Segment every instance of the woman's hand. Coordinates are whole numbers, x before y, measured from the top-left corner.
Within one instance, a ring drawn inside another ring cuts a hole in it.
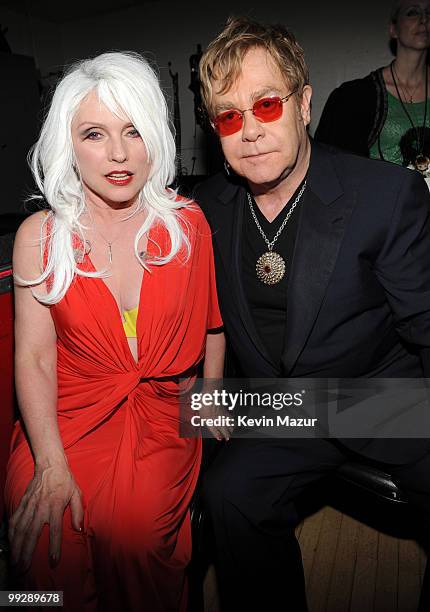
[[[221,406],[213,404],[209,406],[203,406],[199,411],[199,417],[210,420],[209,422],[217,420],[220,425],[209,425],[207,421],[206,421],[204,426],[208,429],[214,438],[218,441],[229,440],[234,429],[232,422],[234,419],[228,411]]]
[[[20,569],[24,572],[30,567],[31,559],[42,529],[45,524],[49,524],[49,561],[52,567],[56,566],[60,558],[63,516],[66,507],[70,504],[73,528],[80,532],[83,518],[83,508],[80,491],[66,463],[42,468],[36,466],[34,477],[30,482],[15,512],[9,522],[9,539],[11,546],[11,560],[13,564],[19,564]]]

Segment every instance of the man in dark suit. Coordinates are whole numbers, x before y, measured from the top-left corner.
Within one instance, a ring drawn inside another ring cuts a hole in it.
[[[424,181],[419,174],[390,164],[363,159],[311,142],[306,129],[310,119],[311,89],[303,53],[293,36],[280,26],[267,27],[243,18],[230,19],[224,31],[210,44],[201,61],[202,94],[212,123],[219,135],[227,170],[199,186],[194,196],[204,210],[213,231],[219,299],[229,346],[229,363],[234,362],[235,375],[250,378],[279,377],[342,378],[410,378],[430,376],[430,198]],[[224,610],[307,610],[300,550],[293,531],[298,519],[294,502],[300,493],[346,460],[344,445],[327,439],[233,439],[226,443],[206,476],[205,494],[215,533],[219,584]],[[430,515],[430,441],[426,439],[353,440],[350,444],[367,456],[392,464],[392,470],[414,504],[423,511],[425,527]],[[422,596],[421,610],[430,609]]]

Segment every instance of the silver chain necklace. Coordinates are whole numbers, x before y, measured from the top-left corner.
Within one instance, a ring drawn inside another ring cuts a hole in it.
[[[113,264],[113,251],[112,247],[118,240],[123,234],[120,227],[119,233],[113,239],[109,240],[106,238],[104,234],[100,231],[99,226],[95,223],[94,218],[92,214],[90,209],[88,209],[88,214],[92,222],[92,228],[99,236],[103,240],[107,246],[107,255],[109,264]],[[110,224],[111,226],[114,225],[114,226],[134,216],[135,210],[132,214],[127,217],[119,219],[119,221],[115,221]],[[138,254],[141,258],[143,254],[143,251]]]
[[[112,240],[107,240],[104,235],[103,235],[95,224],[94,223],[94,228],[95,232],[99,235],[106,244],[107,246],[107,254],[109,262],[109,264],[112,264],[113,260],[113,258],[112,245],[118,240],[121,235],[121,233]]]
[[[259,280],[268,285],[272,285],[281,281],[285,274],[286,265],[282,256],[273,250],[274,245],[283,231],[293,212],[300,200],[305,190],[307,184],[307,180],[305,180],[302,187],[299,192],[282,223],[276,233],[272,241],[269,241],[258,220],[253,206],[251,194],[247,191],[248,202],[252,216],[260,233],[268,248],[268,250],[260,256],[256,263],[256,272]]]

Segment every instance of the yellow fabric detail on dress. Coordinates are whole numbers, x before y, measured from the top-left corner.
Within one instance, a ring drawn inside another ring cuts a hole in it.
[[[123,325],[126,337],[131,338],[137,338],[137,330],[136,330],[138,311],[138,307],[128,310],[123,311]]]

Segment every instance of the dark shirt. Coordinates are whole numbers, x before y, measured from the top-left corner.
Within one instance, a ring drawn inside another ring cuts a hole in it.
[[[306,189],[301,199],[273,247],[273,251],[282,256],[286,265],[286,271],[281,281],[272,285],[267,285],[258,279],[255,266],[259,257],[268,250],[267,245],[262,237],[252,216],[249,205],[247,205],[244,218],[242,242],[242,270],[245,294],[249,305],[256,329],[270,357],[276,365],[280,365],[284,342],[287,307],[287,289],[299,219],[300,211],[306,196]],[[259,209],[257,205],[253,199],[253,206],[258,220],[269,241],[271,241],[280,227],[303,184],[301,184],[291,198],[273,221],[269,222]]]

